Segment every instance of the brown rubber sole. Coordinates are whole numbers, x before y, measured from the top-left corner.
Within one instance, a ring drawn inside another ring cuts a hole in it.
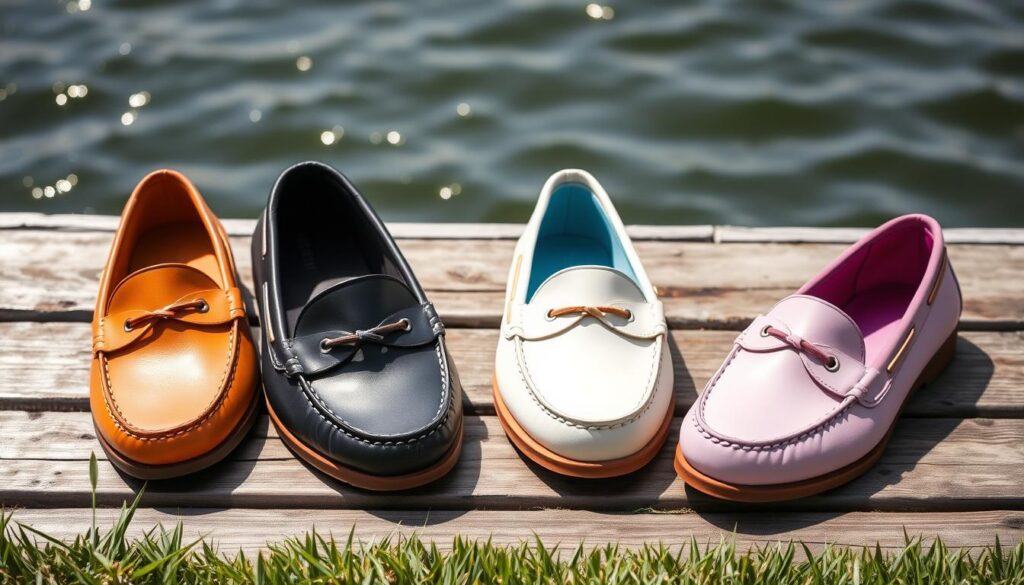
[[[497,417],[506,434],[515,447],[532,461],[550,471],[567,476],[590,479],[610,478],[625,475],[638,470],[646,465],[657,455],[667,438],[674,410],[674,399],[670,404],[665,417],[654,437],[639,451],[626,457],[596,462],[574,460],[555,453],[532,438],[512,416],[504,402],[497,384],[496,377],[492,373],[492,389]]]
[[[143,480],[157,480],[170,479],[191,474],[209,467],[221,461],[235,449],[248,434],[258,416],[258,394],[254,394],[253,400],[245,414],[228,437],[214,448],[201,456],[177,463],[156,465],[141,463],[126,457],[109,444],[97,428],[96,435],[110,462],[119,470],[133,477]]]
[[[771,485],[756,485],[734,484],[715,479],[700,472],[690,465],[683,455],[681,445],[677,446],[674,462],[675,469],[679,477],[689,485],[702,492],[720,499],[739,502],[758,503],[785,501],[814,495],[845,484],[861,475],[875,465],[883,453],[895,427],[898,415],[882,440],[870,451],[860,459],[844,467],[820,476],[796,482]],[[952,359],[956,348],[957,334],[955,330],[938,350],[923,370],[901,406],[900,413],[912,394],[922,385],[935,379],[947,366]]]
[[[327,458],[294,436],[280,421],[269,402],[267,402],[268,413],[279,433],[282,442],[296,455],[305,462],[333,478],[358,488],[375,491],[396,491],[410,489],[431,483],[447,474],[457,462],[461,451],[463,440],[463,424],[461,418],[456,429],[457,438],[455,443],[438,462],[427,468],[407,474],[388,476],[370,474],[347,467]]]

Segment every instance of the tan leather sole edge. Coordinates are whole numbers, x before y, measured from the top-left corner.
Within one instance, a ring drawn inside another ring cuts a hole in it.
[[[503,400],[495,377],[492,373],[492,391],[497,416],[506,434],[515,447],[531,460],[548,470],[566,476],[590,479],[610,478],[625,475],[638,470],[646,465],[657,455],[667,438],[674,410],[674,398],[670,403],[666,415],[654,437],[639,451],[626,457],[609,460],[592,462],[574,460],[555,453],[535,440],[522,428],[509,411]]]
[[[736,502],[759,503],[786,501],[814,495],[842,485],[860,476],[877,463],[885,449],[899,418],[899,413],[885,436],[875,447],[860,459],[844,467],[820,476],[796,482],[771,485],[750,485],[729,483],[708,476],[695,469],[683,456],[681,444],[677,446],[674,461],[674,466],[678,476],[685,482],[699,491],[717,498]],[[900,409],[900,414],[914,392],[922,385],[936,378],[947,366],[952,359],[956,348],[957,334],[955,330],[940,347],[919,376]]]
[[[109,460],[116,468],[133,477],[143,480],[159,480],[175,478],[191,474],[209,467],[221,461],[235,449],[248,434],[258,417],[258,394],[254,394],[253,400],[244,416],[224,441],[211,450],[201,456],[177,463],[156,465],[137,462],[123,455],[107,442],[97,428],[96,435],[99,442]]]
[[[292,434],[280,421],[269,402],[266,401],[268,413],[279,433],[282,441],[297,457],[333,478],[358,488],[375,491],[396,491],[410,489],[428,484],[446,475],[454,466],[459,458],[463,442],[463,423],[461,419],[456,430],[457,438],[455,443],[439,461],[428,468],[408,474],[388,476],[370,474],[347,467],[327,458],[304,443]]]

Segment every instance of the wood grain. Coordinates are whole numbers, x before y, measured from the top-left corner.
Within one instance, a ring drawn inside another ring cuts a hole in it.
[[[15,323],[0,323],[0,409],[41,410],[88,410],[90,327],[84,323]],[[905,412],[906,416],[953,417],[1024,417],[1024,332],[964,332],[960,336],[956,357],[945,373],[913,397]],[[735,333],[726,331],[674,330],[672,338],[677,414],[684,414],[730,349]],[[465,390],[467,413],[494,414],[490,382],[498,335],[496,330],[472,329],[450,329],[447,334],[450,350],[459,370]]]
[[[509,443],[495,417],[468,417],[465,422],[465,444],[460,462],[448,476],[430,486],[400,494],[381,494],[352,489],[309,469],[290,454],[264,416],[244,444],[225,462],[185,479],[150,483],[143,500],[146,506],[198,506],[276,508],[531,509],[539,507],[629,511],[648,507],[662,509],[734,510],[742,507],[713,500],[684,487],[671,466],[680,419],[675,419],[669,441],[649,467],[629,476],[610,480],[591,481],[560,477],[525,462]],[[882,460],[864,476],[841,488],[815,497],[773,506],[773,510],[849,511],[853,510],[920,511],[1024,508],[1024,492],[1019,471],[1024,464],[1024,419],[901,419]],[[102,459],[88,413],[29,413],[12,411],[0,412],[0,428],[5,429],[0,448],[0,502],[3,506],[52,507],[88,506],[90,499],[87,459],[93,451]],[[101,465],[96,499],[103,506],[121,506],[142,484],[120,475],[108,464]]]
[[[127,535],[135,538],[156,524],[169,529],[182,522],[186,542],[207,535],[225,555],[242,550],[249,555],[266,549],[266,544],[304,535],[314,528],[320,534],[343,543],[351,531],[356,541],[368,544],[413,534],[445,551],[450,550],[455,536],[474,541],[490,540],[497,545],[534,544],[534,534],[550,549],[557,545],[564,558],[580,544],[585,550],[611,541],[630,549],[661,543],[677,551],[693,538],[700,547],[732,540],[740,551],[800,540],[816,553],[828,545],[880,548],[887,552],[903,549],[907,538],[921,538],[926,547],[938,535],[949,548],[967,548],[994,544],[997,536],[1004,548],[1014,547],[1024,536],[1024,513],[1005,510],[951,513],[796,513],[784,516],[753,513],[690,513],[626,514],[570,510],[537,510],[510,514],[498,511],[317,510],[313,509],[277,510],[198,508],[181,512],[144,508],[137,511]],[[91,527],[91,513],[84,509],[22,510],[15,511],[12,518],[67,542]],[[110,527],[119,511],[105,508],[97,513],[97,526]]]
[[[633,240],[804,243],[808,242],[851,243],[869,231],[865,228],[805,227],[764,227],[693,225],[629,225],[625,227]],[[522,234],[525,223],[429,223],[387,222],[388,229],[397,238],[480,239],[516,239]],[[1,213],[0,218],[0,229],[46,229],[70,231],[114,231],[119,223],[119,216],[103,215],[21,213]],[[943,233],[948,244],[1024,244],[1024,228],[945,228]],[[257,221],[250,219],[228,219],[221,219],[229,235],[249,236],[253,231]]]
[[[738,329],[798,287],[846,247],[834,244],[772,244],[645,241],[636,245],[651,279],[665,300],[667,317],[672,326]],[[0,230],[0,318],[7,320],[89,320],[94,303],[99,277],[109,249],[111,233],[90,231],[74,232],[47,230]],[[421,282],[450,326],[497,327],[514,241],[406,239],[400,245]],[[963,329],[1020,329],[1024,324],[1024,255],[1023,246],[963,245],[950,247],[950,256],[961,283],[965,301]],[[232,242],[242,280],[251,286],[248,237],[234,237]]]
[[[796,538],[818,550],[825,542],[899,549],[908,535],[939,536],[950,546],[991,545],[997,534],[1006,546],[1021,541],[1024,522],[1024,348],[1024,229],[951,229],[945,234],[966,301],[956,358],[946,373],[912,398],[881,461],[863,477],[828,494],[766,508],[717,502],[683,486],[670,465],[680,420],[676,418],[668,444],[649,467],[623,479],[596,481],[565,479],[525,462],[508,442],[493,415],[490,380],[508,266],[522,224],[388,224],[449,327],[448,339],[466,390],[466,441],[462,459],[450,476],[431,486],[399,494],[378,494],[352,489],[307,468],[286,449],[265,417],[226,462],[192,477],[149,485],[134,531],[185,518],[187,534],[212,533],[224,550],[259,550],[266,542],[306,532],[312,525],[345,537],[353,526],[362,541],[414,530],[446,549],[454,534],[514,544],[536,532],[550,544],[681,542],[692,534],[700,541],[717,542],[735,532],[740,548]],[[89,523],[88,456],[101,453],[88,411],[89,321],[116,217],[0,214],[0,481],[0,506],[21,507],[16,518],[63,537],[79,534]],[[629,226],[646,269],[662,295],[672,330],[678,416],[684,413],[727,352],[736,331],[800,285],[864,232],[860,229],[750,228],[726,226]],[[101,506],[119,506],[142,486],[102,462],[97,497]],[[249,220],[225,220],[244,281],[249,282]],[[112,520],[114,509],[100,509],[101,524]],[[628,514],[650,508],[658,514]]]

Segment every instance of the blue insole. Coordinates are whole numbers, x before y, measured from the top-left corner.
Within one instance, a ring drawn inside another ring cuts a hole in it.
[[[534,253],[527,293],[527,301],[531,298],[539,286],[552,275],[567,268],[584,265],[612,267],[636,282],[635,274],[622,246],[608,218],[590,190],[583,185],[569,183],[558,186],[552,194],[547,210],[542,220]]]

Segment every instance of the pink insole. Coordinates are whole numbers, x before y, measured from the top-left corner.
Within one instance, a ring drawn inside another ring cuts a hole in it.
[[[842,308],[859,326],[864,336],[867,365],[875,365],[875,359],[880,357],[883,359],[887,356],[878,356],[881,352],[899,342],[900,333],[899,324],[917,288],[909,284],[891,283],[877,286],[857,293],[854,299]]]

